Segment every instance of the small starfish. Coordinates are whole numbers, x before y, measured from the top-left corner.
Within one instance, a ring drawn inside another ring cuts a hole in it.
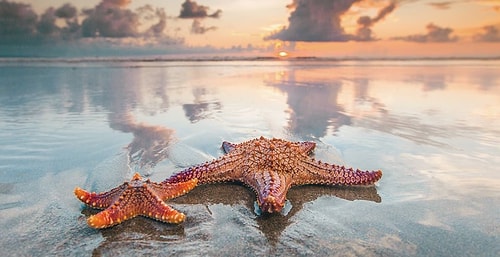
[[[151,182],[149,179],[144,182],[139,174],[135,173],[131,181],[114,188],[107,192],[99,193],[90,193],[78,187],[73,190],[78,199],[90,206],[95,208],[106,209],[90,217],[87,220],[88,225],[94,228],[104,228],[116,225],[124,221],[140,215],[152,218],[163,222],[172,223],[179,223],[184,221],[185,215],[168,206],[164,201],[185,194],[196,186],[197,182],[197,178],[177,183],[169,183],[165,182],[159,183]]]
[[[313,142],[291,142],[279,139],[267,139],[262,137],[238,144],[223,142],[222,147],[227,154],[213,161],[189,168],[176,174],[164,181],[168,183],[178,183],[197,178],[200,184],[234,181],[242,182],[252,188],[257,193],[257,202],[262,212],[280,212],[285,204],[287,191],[292,186],[308,184],[339,185],[370,185],[381,179],[382,171],[362,171],[326,163],[312,159],[309,155],[317,145]]]

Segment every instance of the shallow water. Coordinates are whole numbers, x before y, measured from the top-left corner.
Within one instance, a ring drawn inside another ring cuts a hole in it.
[[[165,255],[257,255],[383,256],[500,256],[500,169],[500,61],[447,61],[367,62],[292,61],[174,62],[26,62],[0,61],[0,248],[6,256],[61,255]],[[182,225],[170,225],[144,218],[136,218],[109,229],[95,231],[86,225],[85,218],[96,211],[83,206],[73,195],[74,187],[79,186],[92,191],[104,191],[130,179],[135,171],[153,180],[160,181],[184,168],[223,155],[219,145],[225,140],[237,143],[260,136],[285,138],[292,141],[316,141],[315,158],[367,170],[381,169],[385,173],[375,187],[357,188],[310,186],[292,188],[288,194],[287,213],[259,216],[254,208],[255,195],[248,188],[235,184],[204,185],[168,203],[188,216]]]

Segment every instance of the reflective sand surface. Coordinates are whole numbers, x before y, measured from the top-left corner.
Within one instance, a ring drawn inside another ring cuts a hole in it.
[[[330,62],[324,61],[142,62],[61,62],[46,63],[0,62],[0,245],[3,255],[161,255],[226,255],[313,254],[323,256],[497,256],[500,252],[499,228],[500,182],[500,63],[496,61]],[[203,185],[168,203],[188,216],[182,225],[170,225],[143,218],[136,218],[109,229],[95,231],[86,225],[85,218],[97,211],[84,207],[73,195],[74,187],[79,186],[92,191],[105,191],[129,179],[135,171],[157,182],[184,168],[223,155],[219,145],[225,140],[237,143],[259,136],[283,138],[296,141],[310,140],[318,143],[314,158],[362,169],[381,169],[385,173],[376,187],[356,188],[305,186],[289,190],[286,214],[256,215],[254,192],[238,184]]]

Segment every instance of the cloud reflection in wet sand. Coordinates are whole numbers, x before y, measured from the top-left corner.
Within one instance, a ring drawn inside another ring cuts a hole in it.
[[[197,122],[201,120],[209,118],[211,113],[218,110],[222,109],[222,104],[218,101],[208,101],[204,99],[204,95],[208,95],[207,89],[198,87],[193,89],[194,103],[187,103],[183,104],[183,108],[186,116],[192,123]]]
[[[290,133],[300,138],[307,139],[324,137],[327,133],[328,127],[332,127],[335,132],[339,127],[351,124],[351,118],[344,114],[344,110],[338,103],[338,95],[342,85],[339,81],[313,81],[302,77],[297,79],[295,75],[295,70],[292,69],[279,75],[280,80],[275,81],[271,80],[266,82],[267,85],[275,87],[286,93],[287,99],[287,104],[290,109],[290,115],[288,123]]]
[[[111,114],[112,118],[110,118],[111,127],[126,133],[133,133],[133,141],[127,146],[128,154],[129,167],[135,171],[145,171],[154,167],[158,163],[168,157],[168,148],[174,139],[175,139],[173,130],[163,126],[153,125],[138,122],[133,118],[131,114],[119,115],[124,117],[117,118],[116,115]]]

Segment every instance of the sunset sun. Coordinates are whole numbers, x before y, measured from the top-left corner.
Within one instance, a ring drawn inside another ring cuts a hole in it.
[[[288,57],[289,53],[288,55],[288,52],[284,51],[280,51],[278,54],[279,57],[284,58]]]

